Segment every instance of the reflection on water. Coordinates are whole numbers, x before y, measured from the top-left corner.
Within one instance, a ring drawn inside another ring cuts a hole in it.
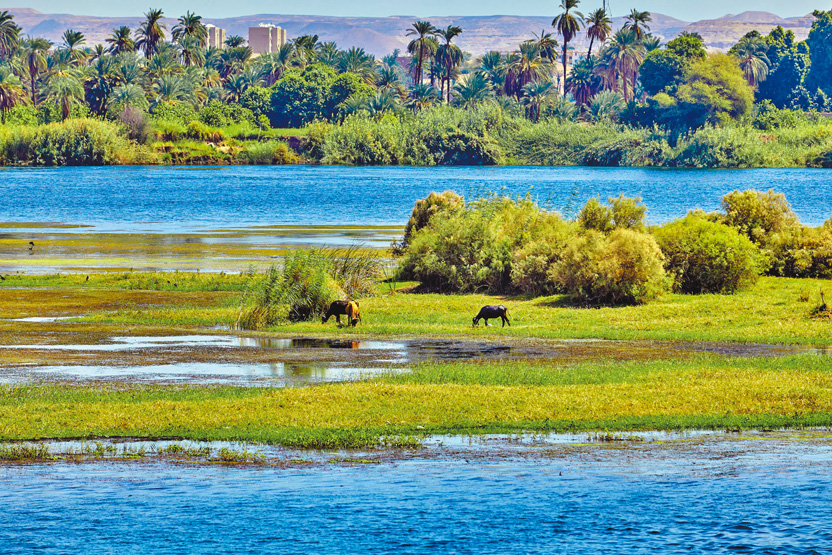
[[[139,463],[92,462],[0,465],[0,544],[4,552],[75,553],[324,553],[367,554],[432,553],[686,554],[690,553],[823,554],[832,552],[832,503],[832,471],[827,463],[832,453],[828,439],[816,441],[791,434],[742,437],[719,435],[665,442],[606,445],[553,444],[506,451],[501,441],[492,449],[436,448],[386,457],[377,453],[283,451],[283,461],[299,460],[300,464],[239,466],[197,465],[152,460]],[[340,457],[381,460],[381,464],[342,464]]]

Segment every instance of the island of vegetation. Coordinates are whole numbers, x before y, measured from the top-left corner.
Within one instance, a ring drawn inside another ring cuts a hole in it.
[[[188,11],[170,31],[162,24],[162,10],[149,10],[137,29],[116,28],[105,45],[86,46],[83,34],[67,29],[60,44],[22,34],[10,13],[0,13],[0,163],[4,165],[213,164],[494,165],[498,164],[739,168],[832,166],[832,124],[826,119],[832,93],[832,11],[818,11],[807,41],[797,42],[792,32],[777,27],[766,36],[751,31],[726,53],[707,52],[700,36],[684,33],[664,44],[650,33],[651,14],[633,9],[622,28],[613,33],[610,16],[602,8],[582,15],[578,0],[562,0],[551,31],[532,36],[512,53],[489,52],[474,60],[454,43],[464,29],[453,25],[440,30],[424,20],[403,31],[411,40],[406,54],[395,52],[378,60],[359,48],[342,49],[313,35],[296,37],[276,52],[255,56],[241,37],[229,37],[225,48],[207,48],[207,32],[199,16]],[[588,55],[567,67],[571,41],[582,32],[591,39]]]
[[[832,267],[832,222],[813,229],[800,223],[781,194],[751,190],[726,194],[719,212],[691,211],[687,216],[657,227],[644,224],[645,205],[633,198],[592,199],[570,220],[525,198],[491,197],[467,200],[452,192],[434,193],[416,203],[401,242],[394,245],[395,269],[389,266],[390,251],[305,249],[287,252],[282,263],[264,272],[214,273],[112,271],[88,275],[8,273],[0,281],[0,367],[27,373],[57,365],[141,366],[204,362],[242,364],[280,360],[293,354],[285,349],[184,349],[106,351],[114,337],[237,335],[252,339],[299,338],[343,341],[434,341],[516,349],[522,356],[504,359],[476,355],[468,360],[428,360],[405,365],[381,362],[386,371],[351,382],[290,387],[137,384],[129,381],[25,381],[0,387],[0,459],[49,458],[48,449],[19,442],[50,438],[147,438],[261,442],[312,448],[417,447],[425,434],[480,434],[492,432],[587,432],[611,435],[641,430],[806,428],[832,425],[832,366],[822,348],[828,344],[832,311],[827,296]],[[321,323],[321,316],[336,299],[359,300],[363,319],[357,327]],[[471,320],[483,305],[506,305],[511,316],[511,327],[471,327]]]

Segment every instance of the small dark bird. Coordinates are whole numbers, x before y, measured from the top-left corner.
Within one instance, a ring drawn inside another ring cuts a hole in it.
[[[5,277],[1,275],[0,276],[0,280],[5,280]]]
[[[31,241],[30,240],[28,250],[31,251],[32,251],[34,247],[34,243]]]
[[[88,282],[89,280],[89,276],[86,276],[85,282]]]

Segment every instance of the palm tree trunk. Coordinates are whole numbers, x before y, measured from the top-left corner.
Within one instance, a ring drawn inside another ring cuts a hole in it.
[[[566,96],[566,88],[567,66],[567,47],[568,43],[565,39],[564,43],[563,54],[563,93],[564,99]]]
[[[594,41],[594,36],[592,36],[590,42],[587,57],[589,59],[593,58],[592,57],[591,53]]]
[[[416,81],[413,85],[420,85],[422,81],[422,73],[424,53],[424,46],[423,42],[420,42],[419,58],[416,75]]]

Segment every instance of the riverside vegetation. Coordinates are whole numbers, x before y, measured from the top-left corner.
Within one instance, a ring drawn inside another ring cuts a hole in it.
[[[393,373],[357,382],[284,389],[50,383],[0,386],[0,441],[69,437],[142,437],[263,442],[314,448],[417,445],[422,434],[544,431],[777,428],[832,425],[832,376],[825,355],[808,353],[780,357],[740,358],[673,348],[679,341],[827,345],[831,311],[825,302],[829,227],[806,228],[795,219],[782,195],[747,190],[726,195],[721,214],[696,213],[654,229],[643,225],[644,207],[634,198],[589,201],[575,220],[567,220],[524,199],[493,197],[468,202],[453,193],[435,194],[417,203],[401,244],[398,274],[383,280],[385,272],[362,252],[298,251],[281,268],[238,275],[177,275],[128,272],[91,275],[7,276],[0,284],[3,318],[53,315],[77,315],[73,322],[0,322],[0,344],[39,342],[94,344],[116,334],[216,333],[207,328],[243,322],[283,335],[352,338],[451,336],[491,341],[542,341],[585,338],[619,340],[615,352],[589,358],[566,356],[510,361],[423,362],[406,373]],[[333,297],[351,294],[360,298],[366,321],[356,329],[322,326],[314,313]],[[3,367],[90,363],[87,354],[0,348]],[[483,304],[506,304],[514,318],[512,327],[471,329],[470,318]],[[462,294],[413,293],[414,282],[395,281],[417,276],[428,291],[446,283]],[[100,364],[120,364],[104,354],[99,355]],[[296,304],[305,295],[321,302]]]
[[[84,34],[67,29],[59,46],[37,37],[23,37],[9,12],[0,13],[0,163],[7,165],[151,164],[270,164],[313,163],[366,165],[509,164],[693,167],[832,167],[832,132],[824,113],[830,109],[832,11],[818,11],[807,41],[797,42],[793,33],[778,26],[766,36],[752,30],[725,54],[706,52],[701,36],[684,33],[664,44],[650,33],[650,12],[631,10],[623,28],[613,33],[609,14],[603,8],[582,16],[578,0],[563,0],[551,32],[533,36],[511,53],[489,52],[474,60],[453,43],[465,30],[455,26],[439,30],[427,21],[416,21],[405,33],[411,39],[405,57],[398,50],[379,60],[359,48],[342,49],[313,35],[298,36],[275,52],[256,57],[241,37],[229,37],[225,48],[207,48],[207,32],[199,15],[189,12],[180,18],[167,41],[162,10],[150,10],[134,35],[130,27],[115,28],[106,46],[85,47]],[[583,30],[591,40],[590,51],[569,70],[566,60],[570,42]]]

